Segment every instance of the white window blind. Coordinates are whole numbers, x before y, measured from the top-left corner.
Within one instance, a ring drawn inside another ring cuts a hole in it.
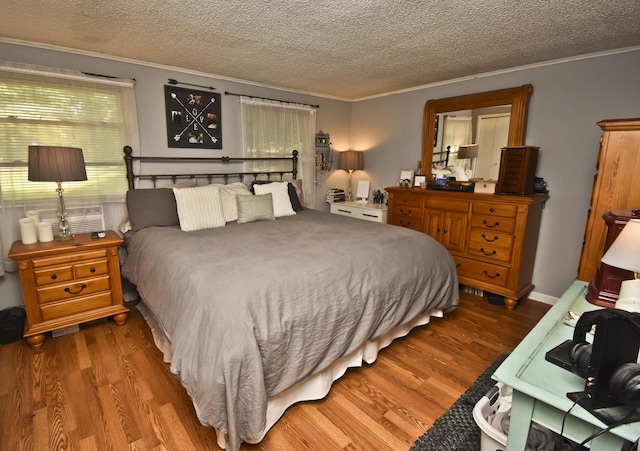
[[[27,158],[29,145],[82,147],[86,166],[87,182],[65,182],[65,198],[95,198],[105,201],[122,200],[127,188],[122,148],[126,145],[137,145],[137,129],[133,81],[109,80],[66,71],[42,71],[13,65],[7,66],[0,65],[0,141],[2,148],[0,156],[0,183],[3,204],[51,197],[55,187],[48,183],[27,181]]]

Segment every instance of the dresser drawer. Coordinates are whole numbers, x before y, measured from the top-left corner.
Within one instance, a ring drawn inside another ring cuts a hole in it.
[[[512,250],[509,248],[494,246],[489,243],[484,243],[476,241],[470,241],[467,251],[469,255],[477,256],[506,263],[510,263]]]
[[[86,260],[98,259],[107,257],[106,248],[97,250],[64,254],[57,256],[34,258],[31,260],[33,268],[44,268],[42,267],[70,264]]]
[[[471,227],[508,233],[512,233],[515,229],[515,219],[501,217],[491,216],[485,216],[473,214],[471,220]]]
[[[399,217],[394,215],[394,218],[392,224],[398,226],[404,227],[418,231],[421,231],[422,227],[422,222],[421,218],[409,217]]]
[[[495,216],[510,218],[515,218],[517,213],[517,205],[512,205],[495,203],[483,202],[474,202],[472,209],[473,214]]]
[[[469,208],[469,202],[460,200],[453,199],[449,199],[431,198],[429,197],[425,199],[424,206],[425,208],[438,209],[450,211],[463,212],[468,212]]]
[[[40,306],[40,312],[42,320],[45,321],[94,310],[98,308],[111,306],[112,300],[111,292],[104,292],[95,295],[78,297],[74,298],[46,304]]]
[[[492,230],[477,229],[473,228],[470,233],[470,243],[474,242],[484,246],[489,245],[495,247],[510,249],[512,248],[514,240],[513,235]]]
[[[405,193],[394,193],[393,198],[393,203],[394,207],[402,205],[406,206],[410,206],[420,208],[422,207],[422,196],[414,194],[409,192]]]
[[[58,300],[71,298],[77,296],[90,294],[102,291],[106,291],[110,290],[110,286],[109,275],[96,278],[72,281],[72,282],[47,286],[36,290],[39,304],[44,304],[48,302],[52,302]]]
[[[506,287],[509,279],[509,268],[495,264],[488,263],[455,256],[453,257],[457,265],[458,274],[461,278],[464,277],[489,284],[501,287]]]

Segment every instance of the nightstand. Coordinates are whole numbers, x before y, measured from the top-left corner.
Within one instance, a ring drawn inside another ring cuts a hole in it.
[[[27,318],[24,336],[33,349],[42,346],[46,332],[94,320],[111,316],[118,325],[125,324],[129,309],[124,307],[118,255],[118,247],[124,242],[114,231],[106,231],[106,238],[92,239],[90,233],[77,234],[73,239],[31,244],[26,245],[19,241],[14,242],[8,256],[18,262],[18,266]]]
[[[358,219],[387,224],[387,205],[383,204],[366,203],[362,203],[354,201],[344,201],[346,202],[332,203],[330,208],[331,214],[336,214],[353,217]]]

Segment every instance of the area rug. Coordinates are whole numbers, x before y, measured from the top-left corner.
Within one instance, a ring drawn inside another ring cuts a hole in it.
[[[428,431],[413,444],[409,451],[469,451],[480,450],[480,442],[481,432],[473,417],[473,409],[478,402],[496,382],[490,378],[492,374],[508,355],[508,353],[499,357],[452,406],[445,414],[438,419]]]

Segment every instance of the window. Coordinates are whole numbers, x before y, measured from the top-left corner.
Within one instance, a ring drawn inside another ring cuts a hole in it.
[[[65,182],[65,198],[98,198],[102,200],[122,200],[127,189],[122,148],[126,145],[132,145],[136,131],[135,102],[132,82],[108,80],[65,71],[45,72],[20,65],[0,66],[0,138],[3,148],[0,157],[0,185],[4,205],[51,197],[56,187],[47,183],[29,182],[27,178],[27,157],[29,145],[42,145],[80,147],[83,151],[87,172],[87,182]]]
[[[243,136],[243,149],[245,157],[289,157],[294,149],[299,152],[298,169],[298,178],[303,180],[304,199],[308,207],[312,208],[315,196],[313,183],[315,166],[315,155],[314,150],[316,110],[308,106],[261,99],[243,97],[241,99],[241,117]],[[251,162],[245,166],[245,171],[284,170],[290,170],[289,162]]]

